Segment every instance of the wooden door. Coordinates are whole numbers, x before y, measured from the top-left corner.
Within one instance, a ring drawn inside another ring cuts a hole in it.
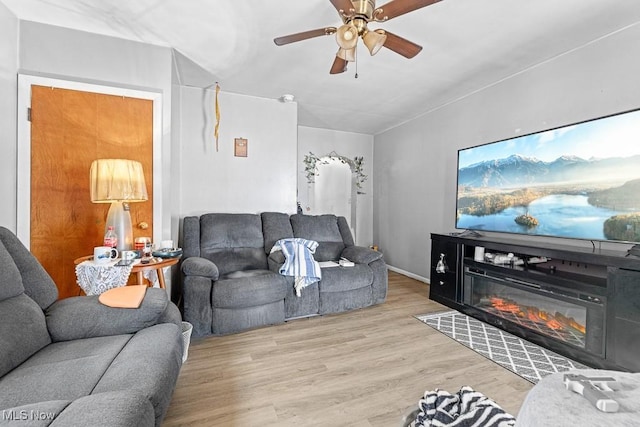
[[[76,281],[74,259],[92,253],[93,247],[102,245],[106,216],[110,204],[93,204],[90,199],[89,184],[89,172],[92,161],[101,158],[125,158],[142,162],[149,200],[145,202],[130,204],[134,236],[152,236],[153,188],[152,164],[153,154],[153,101],[148,100],[32,85],[31,105],[31,188],[30,249],[57,284],[61,299],[82,293]],[[142,230],[135,226],[142,221],[148,223],[149,229]]]

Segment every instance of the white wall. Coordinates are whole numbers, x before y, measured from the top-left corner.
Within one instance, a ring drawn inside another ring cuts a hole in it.
[[[16,122],[17,88],[18,48],[18,36],[19,20],[0,2],[0,59],[0,110],[0,153],[0,168],[3,178],[0,182],[0,197],[2,204],[0,211],[0,226],[6,227],[15,233],[17,226],[16,212],[17,208],[17,176],[16,172],[17,154],[17,129]]]
[[[368,246],[374,243],[373,234],[373,172],[374,168],[373,155],[373,136],[369,135],[299,126],[298,131],[298,150],[297,161],[298,199],[303,207],[308,206],[308,187],[303,160],[304,156],[312,152],[319,158],[334,151],[338,154],[351,159],[357,156],[364,156],[364,174],[368,176],[363,186],[363,194],[357,195],[356,243],[363,246]]]
[[[374,148],[374,167],[376,174],[374,185],[374,238],[384,251],[386,260],[390,265],[425,278],[430,275],[430,232],[446,233],[454,231],[457,149],[486,143],[640,107],[640,86],[637,79],[640,74],[640,25],[635,25],[523,72],[486,89],[375,137]],[[571,244],[591,244],[571,240]]]
[[[180,190],[180,212],[182,217],[210,212],[255,213],[270,211],[294,213],[296,209],[296,180],[297,104],[228,93],[221,90],[219,97],[220,112],[219,151],[215,148],[214,129],[215,121],[214,90],[189,87],[180,87],[180,140],[175,142],[180,145],[180,180],[183,184]],[[248,140],[248,157],[234,157],[234,138],[244,138]]]

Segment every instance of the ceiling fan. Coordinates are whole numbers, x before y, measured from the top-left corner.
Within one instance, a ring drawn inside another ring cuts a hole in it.
[[[382,29],[369,30],[367,24],[371,22],[382,22],[432,4],[441,0],[393,0],[376,9],[375,0],[330,0],[342,19],[343,25],[337,27],[327,27],[274,38],[275,45],[280,46],[316,37],[335,34],[339,49],[333,64],[330,70],[330,74],[337,74],[346,71],[348,62],[354,62],[356,58],[356,46],[360,36],[371,55],[375,55],[383,46],[407,58],[412,58],[420,52],[422,47],[408,40]]]

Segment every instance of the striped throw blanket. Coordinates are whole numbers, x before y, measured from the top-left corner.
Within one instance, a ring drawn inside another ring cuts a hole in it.
[[[318,245],[318,242],[301,238],[287,238],[278,240],[274,245],[270,252],[281,250],[285,257],[285,263],[279,268],[279,273],[283,275],[296,277],[294,285],[297,297],[301,296],[301,291],[304,287],[321,280],[321,269],[318,263],[313,256]]]
[[[415,427],[506,427],[515,427],[515,418],[506,412],[496,403],[479,392],[474,391],[471,387],[463,386],[458,393],[452,394],[441,390],[427,391],[419,403],[419,410],[415,422]]]

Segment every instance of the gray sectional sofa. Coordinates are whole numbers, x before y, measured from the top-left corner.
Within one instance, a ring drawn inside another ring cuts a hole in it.
[[[300,214],[290,215],[283,213],[268,212],[260,214],[242,214],[212,213],[184,218],[182,236],[183,260],[181,265],[184,318],[193,325],[193,337],[233,333],[259,326],[281,323],[289,319],[340,312],[361,308],[384,302],[387,294],[387,268],[381,253],[364,247],[356,246],[345,218],[332,215],[309,216]],[[280,275],[278,271],[285,260],[282,252],[270,252],[277,240],[295,237],[319,242],[314,257],[316,261],[338,261],[343,257],[354,262],[355,266],[322,268],[322,280],[302,289],[299,297],[294,290],[294,277]]]
[[[159,426],[168,408],[182,363],[183,348],[180,312],[162,289],[148,289],[140,307],[136,309],[112,308],[100,304],[97,296],[83,296],[58,300],[57,289],[51,278],[35,258],[9,230],[0,226],[0,425],[33,426]]]

